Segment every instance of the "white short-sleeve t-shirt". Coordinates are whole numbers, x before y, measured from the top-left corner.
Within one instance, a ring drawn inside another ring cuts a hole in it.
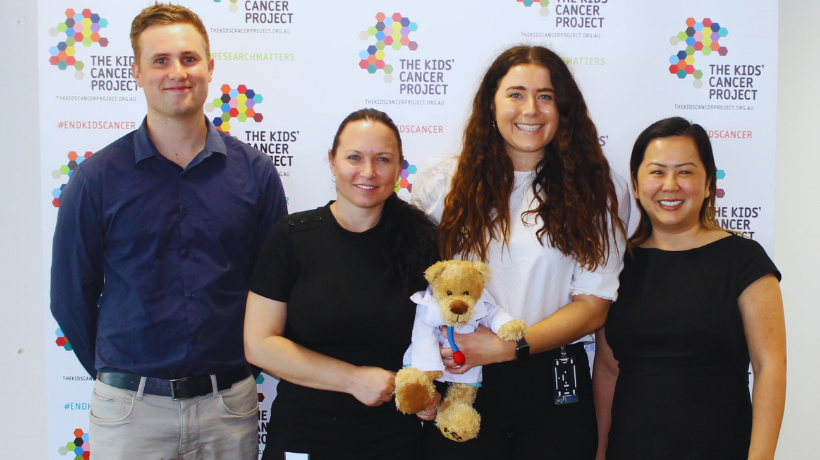
[[[617,297],[618,277],[622,268],[626,243],[623,235],[611,239],[609,262],[593,271],[585,270],[574,258],[565,256],[557,249],[552,247],[545,236],[543,246],[535,234],[542,224],[536,214],[522,214],[535,205],[532,183],[536,172],[515,172],[515,181],[510,200],[511,223],[508,246],[494,240],[490,245],[487,262],[491,269],[491,277],[487,289],[500,305],[514,317],[525,321],[529,326],[543,320],[571,301],[575,294],[587,294],[614,301]],[[457,165],[458,156],[436,157],[429,159],[419,172],[413,185],[411,202],[428,214],[436,223],[440,222],[446,197]],[[612,171],[612,178],[619,200],[620,217],[625,222],[629,222],[630,198],[626,182]],[[594,340],[590,334],[577,340],[581,342]]]

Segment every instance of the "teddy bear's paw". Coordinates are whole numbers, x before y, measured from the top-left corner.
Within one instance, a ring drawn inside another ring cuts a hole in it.
[[[414,383],[400,386],[397,386],[395,399],[396,405],[398,410],[406,414],[415,414],[424,411],[427,407],[427,402],[432,398],[428,386],[422,384]]]
[[[504,341],[518,341],[523,337],[526,330],[526,323],[522,320],[515,319],[503,325],[499,328],[498,337]]]
[[[397,408],[402,412],[408,414],[414,414],[427,409],[427,404],[434,395],[435,390],[432,380],[441,376],[441,372],[424,372],[412,367],[408,367],[399,371],[396,377],[395,383],[396,387],[395,394],[396,394],[395,401]]]
[[[464,404],[454,404],[444,409],[440,409],[437,415],[436,424],[442,434],[449,439],[458,442],[463,442],[473,439],[478,435],[481,417],[478,413],[472,406]]]

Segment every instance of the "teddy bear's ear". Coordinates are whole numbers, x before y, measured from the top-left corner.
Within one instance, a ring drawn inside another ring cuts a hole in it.
[[[473,265],[476,270],[480,272],[483,277],[484,285],[489,281],[491,273],[491,269],[487,264],[480,262],[474,262]]]
[[[442,273],[447,266],[447,261],[440,261],[429,267],[425,272],[425,278],[428,282],[428,283],[432,284],[435,279]]]

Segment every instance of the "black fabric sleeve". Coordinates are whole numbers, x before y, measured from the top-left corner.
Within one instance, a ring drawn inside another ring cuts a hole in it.
[[[295,262],[293,252],[293,243],[287,219],[284,215],[274,226],[268,235],[258,259],[250,285],[250,291],[269,299],[287,303],[289,299],[291,290],[297,278],[296,270],[298,269]]]
[[[740,296],[746,288],[759,279],[768,274],[774,274],[780,282],[781,274],[773,262],[759,243],[753,240],[742,238],[741,245],[742,249],[739,255],[738,262],[740,263],[737,295]]]

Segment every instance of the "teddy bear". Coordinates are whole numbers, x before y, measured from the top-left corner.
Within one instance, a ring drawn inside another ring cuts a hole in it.
[[[411,298],[417,305],[411,344],[404,356],[405,367],[397,373],[396,380],[395,400],[398,409],[404,413],[413,414],[424,411],[435,390],[433,379],[450,383],[436,416],[435,424],[446,438],[459,442],[467,441],[476,437],[480,426],[480,414],[472,407],[482,378],[480,366],[475,366],[463,374],[452,374],[444,367],[438,345],[453,347],[455,364],[461,365],[465,362],[463,353],[459,351],[452,339],[454,331],[462,334],[474,332],[479,325],[489,328],[504,341],[516,341],[522,338],[526,330],[526,323],[513,317],[497,305],[485,288],[490,278],[490,269],[485,263],[457,260],[437,262],[425,271],[425,277],[429,284],[426,290],[414,294]],[[446,339],[441,330],[442,326],[447,326]]]

